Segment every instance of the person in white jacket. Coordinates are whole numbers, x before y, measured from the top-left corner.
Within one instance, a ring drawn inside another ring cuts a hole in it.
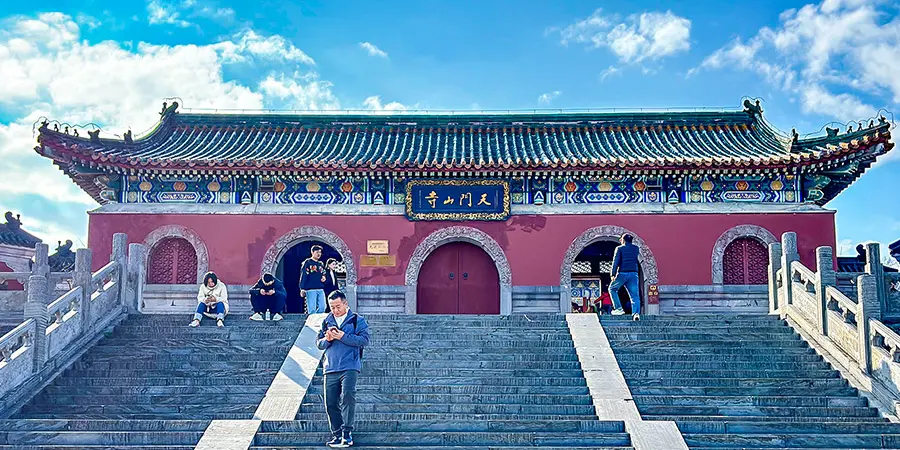
[[[203,282],[199,289],[198,296],[198,306],[190,326],[195,327],[199,326],[203,315],[216,318],[218,327],[224,327],[224,319],[229,310],[227,288],[225,284],[218,279],[217,275],[213,272],[208,272],[204,277]]]

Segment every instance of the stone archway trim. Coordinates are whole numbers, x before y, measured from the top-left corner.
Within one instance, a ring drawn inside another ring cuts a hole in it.
[[[307,241],[317,241],[325,243],[335,249],[340,255],[345,265],[347,290],[352,287],[354,291],[357,283],[357,273],[352,253],[348,245],[335,233],[325,228],[318,226],[300,226],[282,235],[267,249],[260,269],[261,273],[275,273],[279,262],[292,247],[299,243]],[[345,292],[349,298],[350,292]]]
[[[462,226],[450,226],[433,232],[420,242],[413,252],[407,265],[405,276],[406,294],[405,292],[406,313],[415,314],[417,310],[417,301],[416,297],[417,281],[420,269],[429,255],[440,246],[452,242],[466,242],[477,246],[484,250],[493,260],[498,271],[500,287],[500,315],[509,315],[512,311],[512,279],[510,265],[504,251],[496,241],[485,232],[472,227]]]
[[[571,288],[572,265],[577,257],[586,247],[595,242],[603,240],[610,241],[618,241],[623,234],[631,234],[634,238],[634,244],[639,247],[640,266],[644,277],[644,297],[641,301],[647,306],[649,286],[658,284],[658,266],[655,258],[649,247],[643,239],[635,233],[623,227],[614,225],[606,225],[588,229],[576,238],[567,250],[560,269],[561,303],[560,309],[565,312],[569,306],[569,299]]]
[[[153,230],[145,237],[144,241],[147,251],[144,258],[148,259],[155,245],[167,238],[182,238],[189,242],[193,247],[195,251],[197,259],[197,283],[201,283],[204,276],[209,270],[209,260],[207,247],[198,234],[193,230],[185,226],[172,224],[161,226]],[[143,265],[149,270],[149,261],[145,260]]]
[[[712,278],[712,283],[720,285],[724,283],[724,271],[723,262],[725,250],[730,243],[739,238],[750,237],[757,239],[767,247],[771,243],[775,243],[779,242],[775,235],[765,228],[757,225],[749,224],[743,224],[731,228],[722,233],[715,243],[712,252],[711,262]]]

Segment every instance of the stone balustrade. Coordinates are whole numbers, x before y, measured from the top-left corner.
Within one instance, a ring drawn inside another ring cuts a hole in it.
[[[829,247],[817,247],[815,272],[799,261],[796,233],[784,233],[781,243],[769,244],[769,289],[770,311],[784,318],[834,364],[855,386],[863,391],[884,411],[895,414],[900,403],[900,335],[881,321],[900,309],[900,273],[884,273],[881,263],[879,243],[865,244],[866,270],[849,283],[847,277],[838,277],[834,269],[833,250]],[[848,286],[855,286],[855,292],[849,291]]]
[[[111,325],[124,318],[128,307],[136,303],[133,295],[142,291],[140,286],[130,285],[129,281],[142,283],[143,277],[128,277],[128,259],[126,255],[127,235],[119,233],[113,236],[113,251],[110,262],[97,271],[91,272],[92,254],[90,249],[77,249],[74,272],[63,274],[50,273],[47,263],[47,244],[37,244],[34,268],[30,274],[14,273],[0,273],[0,279],[18,279],[26,275],[25,321],[0,339],[0,412],[9,409],[21,397],[27,397],[28,391],[48,381],[92,343]],[[57,297],[54,293],[60,280],[70,278],[72,287]],[[133,252],[143,252],[142,244],[132,244]]]

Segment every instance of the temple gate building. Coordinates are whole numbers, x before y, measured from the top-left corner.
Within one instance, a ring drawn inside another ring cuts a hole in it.
[[[613,249],[622,233],[631,233],[641,250],[641,300],[649,314],[699,309],[708,312],[766,311],[767,246],[785,231],[798,231],[801,262],[814,266],[816,246],[835,246],[835,212],[823,207],[892,147],[889,124],[884,118],[846,130],[827,129],[824,137],[783,136],[765,121],[761,107],[746,101],[743,110],[704,112],[441,114],[360,115],[356,114],[230,114],[179,112],[177,103],[163,108],[158,126],[141,138],[102,139],[96,130],[76,136],[50,121],[41,125],[37,149],[103,206],[90,212],[89,241],[98,268],[106,262],[112,233],[127,232],[129,239],[149,245],[148,282],[161,288],[196,284],[207,270],[214,270],[230,286],[250,285],[265,271],[282,277],[290,290],[289,311],[302,311],[297,291],[299,266],[315,242],[325,247],[325,257],[341,261],[342,283],[359,312],[456,313],[498,314],[569,311],[573,299],[594,298],[608,281]]]

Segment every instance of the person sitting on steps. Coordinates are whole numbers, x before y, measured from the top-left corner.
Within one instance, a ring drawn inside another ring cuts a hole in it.
[[[609,287],[609,293],[615,308],[610,314],[615,315],[621,315],[625,314],[620,300],[618,291],[624,285],[631,301],[632,306],[633,320],[640,320],[640,302],[638,285],[639,253],[639,248],[633,244],[633,236],[625,234],[620,238],[621,245],[615,249],[611,273],[612,281]]]
[[[286,303],[287,294],[283,282],[267,272],[257,282],[250,290],[250,300],[254,313],[250,318],[250,320],[258,321],[267,320],[279,321],[283,319]]]
[[[198,305],[192,321],[190,327],[198,327],[204,315],[215,318],[217,322],[218,327],[224,327],[224,319],[229,309],[227,287],[224,283],[220,281],[215,273],[210,271],[206,273],[198,293]]]

